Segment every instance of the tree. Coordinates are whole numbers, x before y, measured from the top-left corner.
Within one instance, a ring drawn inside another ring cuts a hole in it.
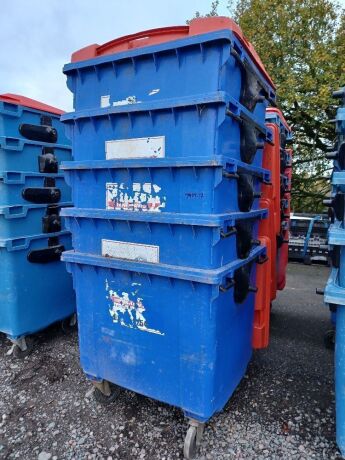
[[[230,3],[234,18],[239,24],[245,35],[252,43],[277,87],[278,103],[294,133],[294,170],[292,198],[294,211],[308,211],[318,212],[323,209],[322,198],[330,191],[329,178],[331,166],[324,155],[334,142],[334,126],[329,122],[335,115],[334,102],[331,97],[332,91],[345,84],[345,14],[338,4],[329,0],[243,0],[239,0],[236,4]],[[217,14],[217,5],[212,14]]]

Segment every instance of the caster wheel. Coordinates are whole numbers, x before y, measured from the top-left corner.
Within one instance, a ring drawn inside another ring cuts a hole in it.
[[[327,331],[324,336],[324,344],[327,349],[334,350],[335,346],[335,330],[333,329],[328,331]]]
[[[187,459],[191,459],[195,458],[197,451],[197,428],[194,426],[190,426],[188,429],[185,439],[184,444],[184,458]]]
[[[23,359],[31,354],[34,348],[34,344],[33,339],[29,338],[31,337],[26,337],[25,339],[26,349],[24,350],[22,350],[18,344],[15,344],[13,347],[13,356],[18,359]]]
[[[61,327],[62,331],[66,334],[68,334],[74,331],[76,327],[76,315],[72,315],[71,317],[65,318],[65,319],[61,321]]]
[[[110,388],[110,395],[105,395],[105,394],[101,392],[99,388],[95,388],[94,391],[94,397],[96,401],[104,405],[106,405],[110,404],[115,401],[118,397],[122,389],[118,386],[113,384],[109,384]]]

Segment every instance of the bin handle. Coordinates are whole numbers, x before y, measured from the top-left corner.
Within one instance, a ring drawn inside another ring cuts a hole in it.
[[[60,261],[61,255],[65,250],[65,246],[61,245],[57,245],[41,249],[33,250],[29,252],[27,256],[27,260],[32,263],[42,263],[42,264],[56,261]]]
[[[157,37],[173,35],[177,35],[181,37],[188,35],[189,31],[189,26],[177,26],[173,27],[169,27],[149,30],[140,32],[122,37],[112,40],[98,47],[96,51],[97,57],[110,52],[115,53],[117,48],[118,48],[122,45],[126,45],[127,43],[127,48],[130,49],[135,48],[135,43],[146,38],[148,39],[153,37]]]
[[[226,292],[232,288],[235,284],[234,280],[231,278],[227,278],[227,280],[228,280],[224,286],[222,285],[219,286],[220,293],[221,292]]]
[[[230,173],[223,170],[223,177],[227,178],[228,179],[237,179],[235,180],[239,179],[239,175],[236,173]]]
[[[220,233],[220,234],[222,238],[226,238],[233,235],[237,233],[237,229],[234,227],[228,227],[230,230],[226,232],[223,231],[223,229]]]

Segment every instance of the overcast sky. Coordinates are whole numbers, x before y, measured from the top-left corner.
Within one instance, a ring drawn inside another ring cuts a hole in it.
[[[181,25],[198,10],[204,13],[209,12],[211,0],[9,0],[0,0],[1,11],[0,20],[0,93],[16,93],[31,97],[66,110],[72,110],[72,96],[65,84],[65,77],[62,73],[62,66],[69,61],[72,52],[92,43],[100,44],[120,36],[147,29],[172,25]],[[224,6],[219,9],[219,14],[227,14]],[[223,5],[228,3],[224,0]],[[341,2],[345,5],[345,0]]]

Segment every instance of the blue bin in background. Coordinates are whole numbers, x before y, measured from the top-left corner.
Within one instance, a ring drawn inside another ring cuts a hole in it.
[[[31,172],[35,171],[43,173],[57,173],[59,165],[62,161],[68,161],[72,159],[71,147],[67,145],[42,143],[10,137],[0,137],[0,171],[19,171]]]
[[[336,132],[339,137],[340,135],[340,139],[345,140],[345,107],[340,107],[337,109],[336,120],[335,118],[336,128]]]
[[[21,96],[9,94],[2,94],[0,97],[0,137],[6,137],[19,138],[24,141],[29,140],[54,144],[67,145],[70,143],[65,134],[63,126],[60,122],[60,117],[63,112],[55,108]]]
[[[212,160],[206,160],[202,158],[189,159],[179,158],[175,160],[160,159],[69,162],[61,164],[61,168],[65,174],[66,180],[72,189],[72,201],[77,208],[95,208],[100,209],[163,212],[170,212],[219,214],[227,212],[246,212],[259,208],[259,200],[261,188],[261,182],[269,183],[270,173],[264,169],[251,167],[230,158],[217,157]]]
[[[73,248],[78,252],[113,258],[192,267],[206,269],[222,267],[239,258],[243,259],[248,257],[253,246],[261,244],[257,239],[259,219],[267,216],[267,210],[261,210],[248,213],[240,213],[217,215],[158,213],[149,216],[145,213],[119,212],[86,209],[70,208],[62,211],[67,227],[72,233]]]
[[[74,96],[74,107],[76,111],[101,107],[133,104],[177,97],[182,98],[192,95],[198,95],[216,91],[226,91],[235,99],[239,101],[258,117],[264,120],[266,108],[269,102],[275,103],[275,88],[257,55],[253,55],[248,47],[248,41],[239,35],[227,18],[217,18],[218,24],[215,30],[211,30],[201,24],[202,19],[196,20],[185,26],[157,29],[119,38],[100,46],[92,45],[72,55],[72,62],[64,66],[64,72],[67,76],[67,84]]]
[[[71,248],[71,238],[69,231],[50,234],[42,234],[17,238],[0,239],[0,297],[1,301],[0,318],[0,331],[6,334],[12,340],[38,331],[57,321],[67,318],[75,312],[75,297],[73,289],[71,276],[67,273],[65,265],[60,260],[62,252]]]
[[[181,408],[187,416],[203,422],[222,409],[243,376],[252,353],[252,335],[254,308],[254,297],[251,286],[255,283],[256,269],[254,261],[264,254],[265,248],[259,247],[252,251],[248,259],[234,262],[216,270],[204,270],[166,265],[119,260],[69,251],[62,256],[72,274],[77,297],[81,365],[89,378],[95,380],[104,379],[131,390]]]
[[[263,149],[267,134],[265,124],[256,118],[246,109],[224,92],[219,92],[193,96],[107,108],[82,110],[62,115],[61,120],[67,124],[68,135],[72,142],[74,160],[113,160],[118,159],[196,157],[213,158],[218,155],[228,156],[261,167]]]
[[[15,238],[23,236],[40,234],[43,233],[54,233],[65,230],[64,220],[61,219],[60,212],[62,207],[72,206],[72,203],[61,203],[57,204],[52,204],[48,205],[44,204],[17,205],[11,206],[0,206],[0,238]]]
[[[66,183],[63,174],[50,174],[50,175],[32,172],[8,171],[0,171],[0,206],[9,206],[22,205],[31,203],[36,204],[52,204],[62,202],[67,202],[71,201],[71,191],[69,187]]]

